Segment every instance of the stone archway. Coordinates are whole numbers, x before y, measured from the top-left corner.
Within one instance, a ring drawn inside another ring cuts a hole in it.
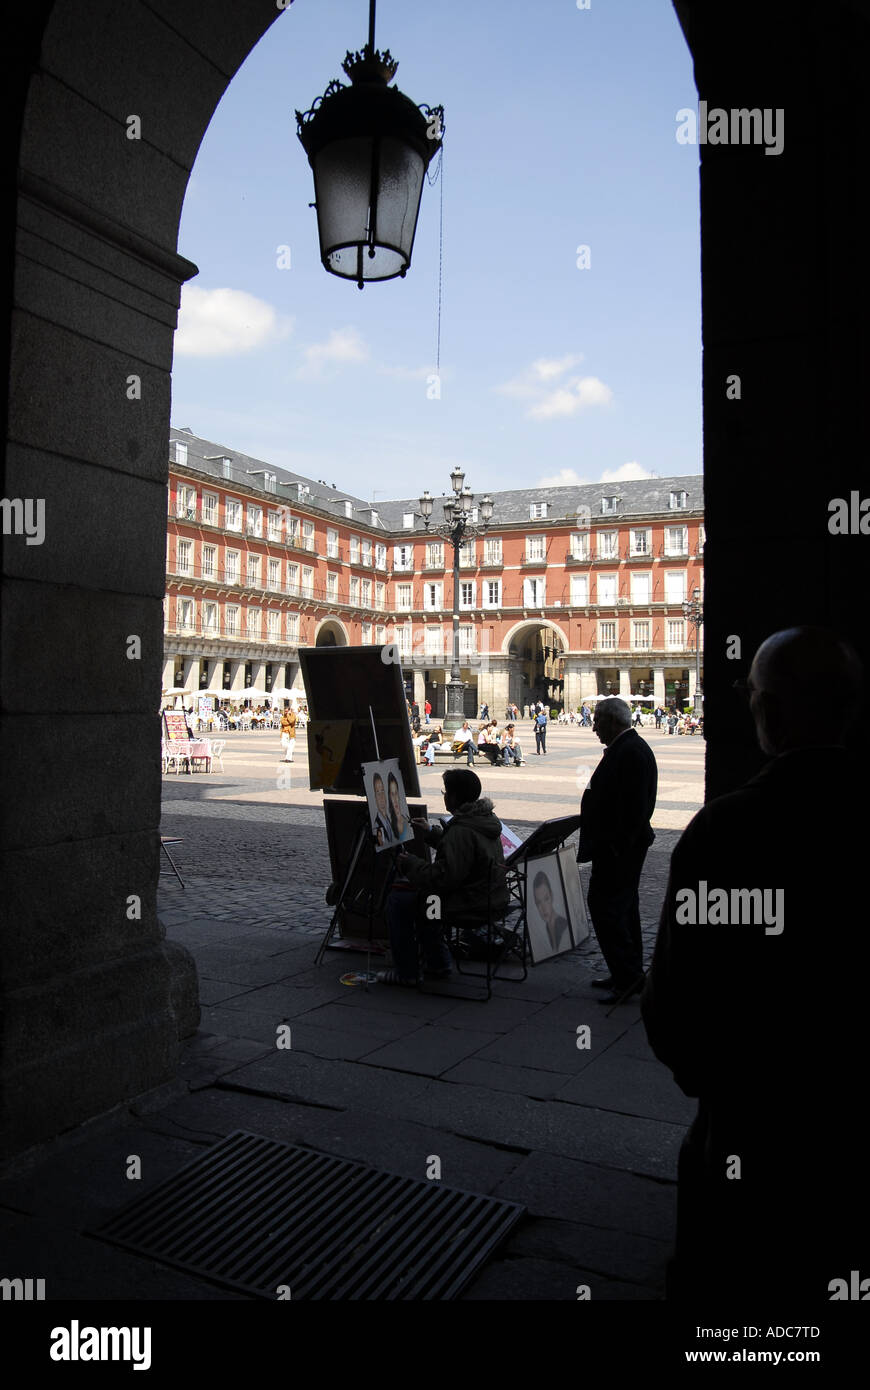
[[[545,704],[561,705],[563,701],[565,656],[569,648],[568,637],[562,626],[545,618],[524,621],[513,626],[504,636],[501,652],[506,656],[507,698],[523,709],[524,705],[540,700]]]
[[[328,646],[346,646],[350,645],[348,633],[345,626],[340,620],[333,618],[321,620],[315,630],[315,646],[319,647]]]
[[[190,169],[218,101],[249,52],[282,13],[272,0],[217,0],[208,6],[59,0],[50,9],[36,2],[25,19],[30,31],[7,61],[25,56],[29,85],[15,78],[23,103],[20,155],[7,185],[17,188],[18,263],[11,344],[7,496],[41,499],[45,542],[31,547],[22,536],[4,537],[4,644],[2,673],[8,798],[16,814],[6,825],[4,874],[8,911],[3,943],[2,1153],[17,1152],[172,1077],[181,1036],[197,1028],[196,974],[187,952],[164,939],[155,908],[160,852],[160,732],[166,496],[172,355],[181,286],[197,268],[176,254],[177,232]]]

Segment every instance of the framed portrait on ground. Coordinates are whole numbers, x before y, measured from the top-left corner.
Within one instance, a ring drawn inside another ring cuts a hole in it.
[[[590,930],[580,878],[579,867],[576,860],[576,848],[565,845],[557,853],[560,866],[568,917],[575,947],[579,945],[590,935]]]
[[[552,853],[526,861],[526,896],[525,907],[532,961],[533,965],[572,949],[574,945],[558,855]]]
[[[362,765],[363,779],[375,847],[379,851],[405,844],[414,839],[414,830],[411,824],[399,761],[396,757]]]

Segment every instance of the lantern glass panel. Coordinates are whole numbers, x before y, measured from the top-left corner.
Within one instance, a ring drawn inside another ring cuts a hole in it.
[[[332,272],[352,279],[379,280],[397,275],[409,264],[422,190],[424,161],[404,144],[386,137],[378,142],[379,170],[374,256],[370,256],[366,242],[369,235],[371,171],[375,142],[370,136],[331,142],[315,158],[315,187],[322,258]]]

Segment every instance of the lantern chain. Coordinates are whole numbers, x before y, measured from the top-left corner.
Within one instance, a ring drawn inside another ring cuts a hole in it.
[[[431,177],[427,169],[426,178],[430,185],[440,182],[439,231],[439,256],[437,310],[436,343],[436,373],[440,372],[441,328],[442,306],[443,254],[443,144],[439,150],[434,172]]]

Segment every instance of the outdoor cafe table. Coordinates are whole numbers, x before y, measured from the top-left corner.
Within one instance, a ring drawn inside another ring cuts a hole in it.
[[[194,761],[206,761],[207,771],[211,772],[212,748],[210,739],[193,739],[191,740],[162,740],[162,756],[164,769],[169,758],[176,758],[187,763],[188,772],[192,774]]]

